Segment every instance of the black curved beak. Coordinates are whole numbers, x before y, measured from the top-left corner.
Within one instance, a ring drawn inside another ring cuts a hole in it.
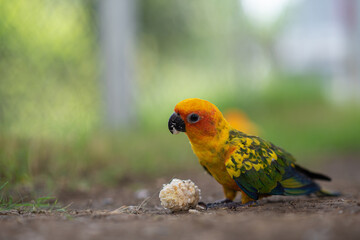
[[[175,112],[170,116],[168,124],[168,127],[169,131],[173,134],[178,134],[180,132],[186,132],[185,123],[180,116],[180,115]]]

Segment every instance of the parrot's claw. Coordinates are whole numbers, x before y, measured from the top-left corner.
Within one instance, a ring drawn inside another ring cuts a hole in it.
[[[215,208],[219,208],[226,207],[227,204],[233,203],[233,201],[229,199],[222,199],[224,200],[220,200],[213,202],[215,203],[210,203],[206,204],[207,209]]]
[[[207,203],[207,204],[203,202],[199,202],[199,205],[204,206],[206,209],[217,208],[225,207],[227,203],[232,203],[233,201],[228,199],[224,199],[222,200],[216,201],[212,203]]]
[[[253,207],[258,205],[259,204],[255,201],[252,201],[248,202],[244,204],[240,202],[233,202],[226,204],[225,208],[226,207],[230,209],[236,210],[239,207]]]
[[[255,201],[253,201],[243,204],[240,202],[234,202],[228,199],[226,199],[224,200],[206,204],[202,202],[198,204],[201,205],[206,206],[206,209],[215,209],[222,208],[235,209],[239,207],[252,207],[257,205],[259,204]]]

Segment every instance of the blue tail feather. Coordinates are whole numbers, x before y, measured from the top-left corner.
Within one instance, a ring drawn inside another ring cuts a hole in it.
[[[317,192],[320,190],[320,186],[317,184],[310,178],[300,172],[296,171],[297,170],[290,166],[286,169],[286,171],[283,178],[280,182],[280,184],[283,188],[283,195],[306,195]]]

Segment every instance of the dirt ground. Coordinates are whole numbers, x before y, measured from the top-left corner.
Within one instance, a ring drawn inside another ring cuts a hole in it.
[[[158,193],[163,183],[167,183],[171,178],[163,178],[140,184],[136,181],[128,181],[117,188],[109,190],[95,190],[91,193],[68,192],[59,195],[59,199],[64,206],[71,203],[66,213],[45,211],[30,213],[25,213],[17,211],[0,212],[0,239],[139,239],[236,239],[360,239],[360,160],[359,155],[351,156],[335,157],[326,165],[311,167],[332,177],[333,181],[329,183],[319,182],[328,189],[341,191],[344,195],[334,198],[300,197],[290,197],[274,196],[266,199],[260,200],[258,205],[253,207],[242,207],[235,210],[221,209],[202,211],[195,211],[173,214],[163,209],[160,205]],[[200,171],[192,173],[180,173],[174,177],[185,179],[192,179],[202,190],[202,201],[209,202],[223,198],[221,187],[211,177]]]

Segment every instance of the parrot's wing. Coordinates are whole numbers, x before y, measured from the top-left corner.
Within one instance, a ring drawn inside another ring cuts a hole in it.
[[[230,175],[241,189],[243,191],[250,197],[256,200],[258,199],[260,194],[281,195],[298,195],[309,194],[317,191],[320,189],[318,185],[312,181],[313,180],[300,172],[296,170],[293,157],[288,153],[268,142],[257,137],[248,136],[237,141],[236,148],[225,162],[226,169]]]
[[[264,193],[270,193],[274,189],[276,189],[278,181],[280,181],[283,170],[280,167],[278,170],[259,160],[255,156],[249,157],[243,157],[239,151],[235,151],[225,162],[226,169],[230,175],[241,189],[244,192],[251,198],[256,200],[259,198],[259,194]]]

